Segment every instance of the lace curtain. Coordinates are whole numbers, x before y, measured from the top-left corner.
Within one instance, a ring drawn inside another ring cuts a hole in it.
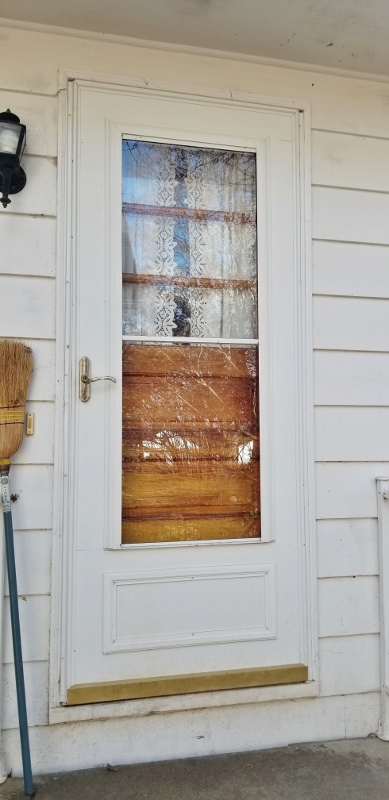
[[[123,140],[123,334],[155,336],[182,336],[228,338],[253,338],[257,336],[256,323],[257,286],[256,281],[256,156],[251,153],[168,145],[130,140]]]

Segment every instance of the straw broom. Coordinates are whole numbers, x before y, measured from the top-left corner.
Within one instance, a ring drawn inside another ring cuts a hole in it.
[[[17,583],[15,563],[12,519],[9,486],[10,457],[18,450],[23,440],[26,398],[33,368],[32,350],[22,343],[11,340],[0,340],[0,498],[3,508],[7,566],[9,589],[16,686],[24,781],[25,795],[33,796],[35,792],[32,776],[25,691],[21,642]]]

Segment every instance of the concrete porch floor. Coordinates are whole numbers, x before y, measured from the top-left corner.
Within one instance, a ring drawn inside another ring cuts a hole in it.
[[[36,777],[37,799],[42,800],[135,800],[329,800],[389,800],[389,744],[375,738],[289,746],[285,748],[236,754],[88,770]],[[0,789],[0,798],[6,800],[21,800],[24,796],[22,780],[10,778]]]

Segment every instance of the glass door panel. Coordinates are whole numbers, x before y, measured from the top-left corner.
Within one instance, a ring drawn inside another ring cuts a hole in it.
[[[123,454],[122,543],[258,538],[260,534],[257,305],[256,208],[256,161],[254,153],[163,144],[123,139]]]

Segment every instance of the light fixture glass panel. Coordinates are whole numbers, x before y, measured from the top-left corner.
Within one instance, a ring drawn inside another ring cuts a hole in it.
[[[21,128],[21,125],[8,122],[0,122],[0,153],[5,153],[15,155],[17,154],[19,140]]]

